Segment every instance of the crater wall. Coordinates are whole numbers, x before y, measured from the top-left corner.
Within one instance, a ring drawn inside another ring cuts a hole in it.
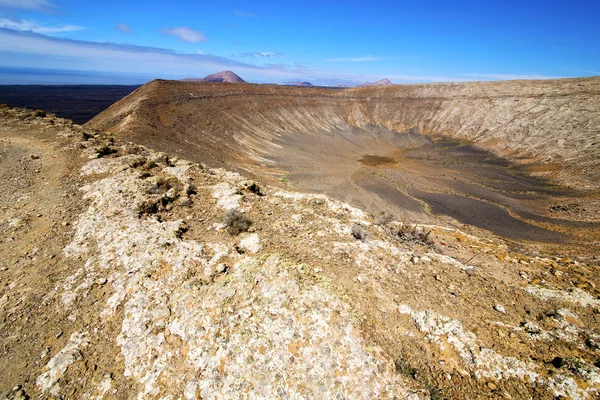
[[[90,121],[87,126],[106,129],[155,148],[180,154],[193,160],[256,171],[259,166],[270,166],[267,161],[277,138],[299,134],[326,135],[355,128],[378,126],[397,132],[413,129],[420,133],[435,136],[446,136],[466,141],[520,164],[529,165],[531,173],[549,178],[555,182],[578,188],[597,189],[600,185],[600,77],[589,78],[537,81],[446,83],[346,89],[300,88],[269,85],[197,83],[155,80],[132,93]]]

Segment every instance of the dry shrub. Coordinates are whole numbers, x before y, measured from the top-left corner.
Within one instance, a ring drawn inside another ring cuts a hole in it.
[[[232,235],[237,235],[242,232],[248,231],[253,222],[242,212],[238,210],[234,209],[226,212],[223,219],[227,231]]]

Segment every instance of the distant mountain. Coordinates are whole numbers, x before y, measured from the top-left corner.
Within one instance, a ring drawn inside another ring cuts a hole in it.
[[[313,85],[309,82],[305,82],[298,81],[294,82],[286,82],[281,85],[290,86],[297,86],[308,87],[312,87]]]
[[[366,82],[359,85],[357,86],[360,87],[379,86],[386,86],[393,85],[393,83],[389,80],[384,78],[376,82]]]
[[[240,83],[245,83],[247,82],[233,72],[228,70],[217,73],[209,75],[201,79],[197,78],[188,78],[182,79],[183,81],[202,82],[217,82]]]

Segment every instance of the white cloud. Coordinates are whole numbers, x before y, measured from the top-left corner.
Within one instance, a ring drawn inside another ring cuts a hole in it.
[[[159,32],[165,35],[173,36],[177,36],[181,42],[186,42],[195,43],[200,42],[204,42],[207,40],[205,36],[202,32],[194,30],[188,27],[175,27],[173,28],[167,28],[159,29]]]
[[[251,12],[247,12],[236,10],[235,9],[234,13],[239,16],[244,17],[254,17],[257,15]]]
[[[255,57],[266,58],[283,57],[285,54],[282,52],[248,52],[246,53],[241,53],[240,56],[243,57]]]
[[[41,64],[47,69],[63,69],[109,73],[127,73],[146,74],[152,76],[194,77],[229,69],[250,79],[278,80],[281,78],[290,79],[298,77],[296,71],[271,67],[261,67],[209,54],[182,54],[166,49],[107,43],[100,43],[51,37],[29,32],[0,28],[0,55],[3,67],[20,68],[39,68]],[[4,55],[10,52],[10,58]]]
[[[4,7],[9,8],[15,8],[45,12],[51,12],[57,10],[57,6],[51,2],[47,0],[0,0],[0,8]]]
[[[283,64],[259,66],[209,54],[184,54],[165,49],[109,43],[101,43],[52,37],[32,33],[0,28],[0,58],[2,58],[2,67],[16,69],[39,69],[41,64],[45,70],[66,70],[84,72],[91,76],[111,75],[116,76],[134,75],[148,79],[159,78],[176,79],[188,77],[200,77],[223,70],[231,70],[249,81],[256,82],[313,81],[321,84],[358,83],[368,80],[360,76],[287,65]]]
[[[123,23],[118,23],[115,27],[116,30],[129,34],[133,32],[133,29],[129,26]]]
[[[364,56],[362,57],[353,57],[331,58],[327,59],[324,61],[331,62],[359,62],[380,61],[389,59],[389,57],[371,56]]]
[[[20,31],[28,31],[41,34],[46,34],[50,35],[52,34],[70,32],[77,31],[85,29],[84,27],[73,25],[51,26],[43,26],[36,23],[32,21],[24,20],[13,20],[5,18],[0,18],[0,28],[5,28]]]

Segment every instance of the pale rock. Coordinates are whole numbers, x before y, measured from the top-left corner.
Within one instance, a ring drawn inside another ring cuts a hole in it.
[[[506,314],[506,311],[504,307],[500,304],[495,304],[493,308],[494,308],[494,310],[501,313]]]
[[[258,234],[252,233],[240,241],[237,247],[245,252],[253,254],[257,253],[261,250],[262,246],[261,246]]]

